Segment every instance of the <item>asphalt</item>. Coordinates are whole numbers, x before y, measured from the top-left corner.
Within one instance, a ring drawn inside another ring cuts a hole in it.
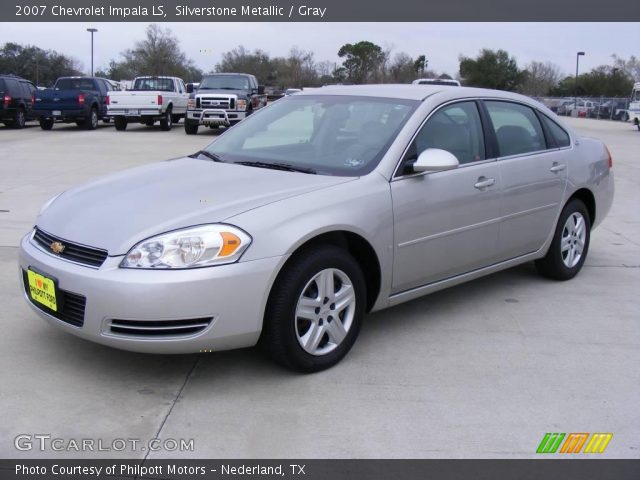
[[[593,234],[589,256],[581,274],[570,282],[559,283],[539,278],[530,263],[368,316],[359,338],[349,356],[334,369],[313,375],[295,375],[270,363],[255,349],[187,356],[158,356],[130,353],[99,346],[57,331],[39,320],[24,302],[18,278],[17,247],[20,237],[30,229],[41,205],[57,192],[111,171],[191,153],[207,144],[216,135],[212,130],[188,137],[179,125],[171,133],[136,125],[121,133],[106,125],[91,133],[60,124],[48,133],[35,126],[19,131],[0,127],[0,406],[0,458],[124,457],[129,458],[532,458],[545,432],[613,432],[606,458],[640,458],[640,219],[640,133],[627,123],[570,118],[569,123],[581,133],[603,139],[612,151],[617,192],[611,214]],[[115,439],[141,439],[137,450],[75,452],[73,441],[102,439],[102,447],[116,447]],[[40,434],[62,439],[63,451],[41,450],[35,438],[31,450],[15,449],[16,436]],[[152,438],[193,440],[193,451],[151,451],[140,448]]]

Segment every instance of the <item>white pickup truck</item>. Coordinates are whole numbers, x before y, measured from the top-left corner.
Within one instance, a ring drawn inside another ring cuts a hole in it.
[[[113,117],[116,129],[121,131],[126,129],[128,123],[137,122],[149,126],[153,126],[155,122],[159,120],[162,130],[170,130],[174,122],[177,122],[186,115],[188,96],[184,82],[180,78],[165,76],[145,76],[136,78],[131,89],[124,91],[110,91],[107,100],[108,114]]]
[[[631,122],[640,130],[640,82],[634,83],[634,86],[631,95],[628,110],[628,117]]]

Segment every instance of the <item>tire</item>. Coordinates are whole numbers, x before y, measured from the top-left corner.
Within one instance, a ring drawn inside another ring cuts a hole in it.
[[[26,117],[25,110],[22,108],[18,108],[15,115],[13,123],[13,128],[20,129],[24,128],[26,124]]]
[[[545,277],[560,281],[568,280],[576,276],[581,269],[587,256],[590,242],[591,220],[586,207],[580,199],[572,199],[564,208],[559,218],[551,245],[545,257],[536,261],[535,264],[538,272]]]
[[[97,128],[99,120],[98,116],[98,112],[96,108],[92,107],[89,113],[89,116],[85,119],[85,123],[84,128],[87,130],[94,130]]]
[[[116,130],[121,131],[122,131],[126,130],[128,122],[127,121],[126,117],[121,116],[117,116],[115,117],[114,118],[114,122]]]
[[[172,129],[173,121],[172,117],[171,110],[172,109],[168,108],[165,113],[164,117],[160,122],[161,130],[165,131],[169,131]]]
[[[190,122],[189,120],[185,119],[184,126],[186,135],[196,135],[198,131],[199,126],[199,122]]]
[[[52,129],[54,124],[54,119],[49,119],[43,118],[38,121],[42,130],[50,130]]]
[[[272,288],[265,313],[263,329],[259,344],[274,361],[293,370],[310,373],[327,369],[339,362],[349,351],[357,338],[365,311],[366,297],[366,284],[360,267],[351,255],[343,249],[335,246],[321,246],[301,252],[283,268]],[[324,294],[322,285],[328,285],[325,280],[331,278],[334,288]],[[336,300],[334,294],[340,294],[343,300]],[[344,304],[341,309],[340,301]]]

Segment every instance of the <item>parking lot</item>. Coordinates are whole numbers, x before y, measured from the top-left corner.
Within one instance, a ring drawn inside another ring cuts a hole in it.
[[[216,133],[203,128],[198,136],[185,135],[181,124],[169,132],[131,124],[126,132],[118,132],[109,124],[90,132],[60,124],[47,133],[34,124],[22,131],[0,127],[0,326],[0,412],[1,458],[63,457],[196,458],[504,458],[532,457],[545,432],[613,432],[613,437],[604,455],[609,458],[640,458],[640,208],[640,132],[628,123],[571,118],[564,120],[581,133],[603,139],[612,151],[617,192],[611,213],[593,235],[585,269],[572,281],[560,283],[540,278],[530,263],[368,316],[357,343],[344,361],[330,370],[311,375],[297,375],[271,364],[255,349],[187,356],[155,356],[120,351],[90,343],[55,330],[38,319],[23,300],[16,261],[19,239],[32,227],[40,206],[54,194],[99,175],[137,165],[192,153],[215,138]],[[64,439],[102,439],[110,446],[113,439],[193,439],[194,451],[64,451],[16,450],[13,439],[20,434],[46,434]]]

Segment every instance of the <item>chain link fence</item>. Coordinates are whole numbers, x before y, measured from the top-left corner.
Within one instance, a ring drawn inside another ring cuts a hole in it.
[[[611,97],[533,97],[538,101],[542,103],[557,114],[561,116],[567,116],[610,120],[623,121],[629,121],[628,107],[629,105],[629,98]]]

